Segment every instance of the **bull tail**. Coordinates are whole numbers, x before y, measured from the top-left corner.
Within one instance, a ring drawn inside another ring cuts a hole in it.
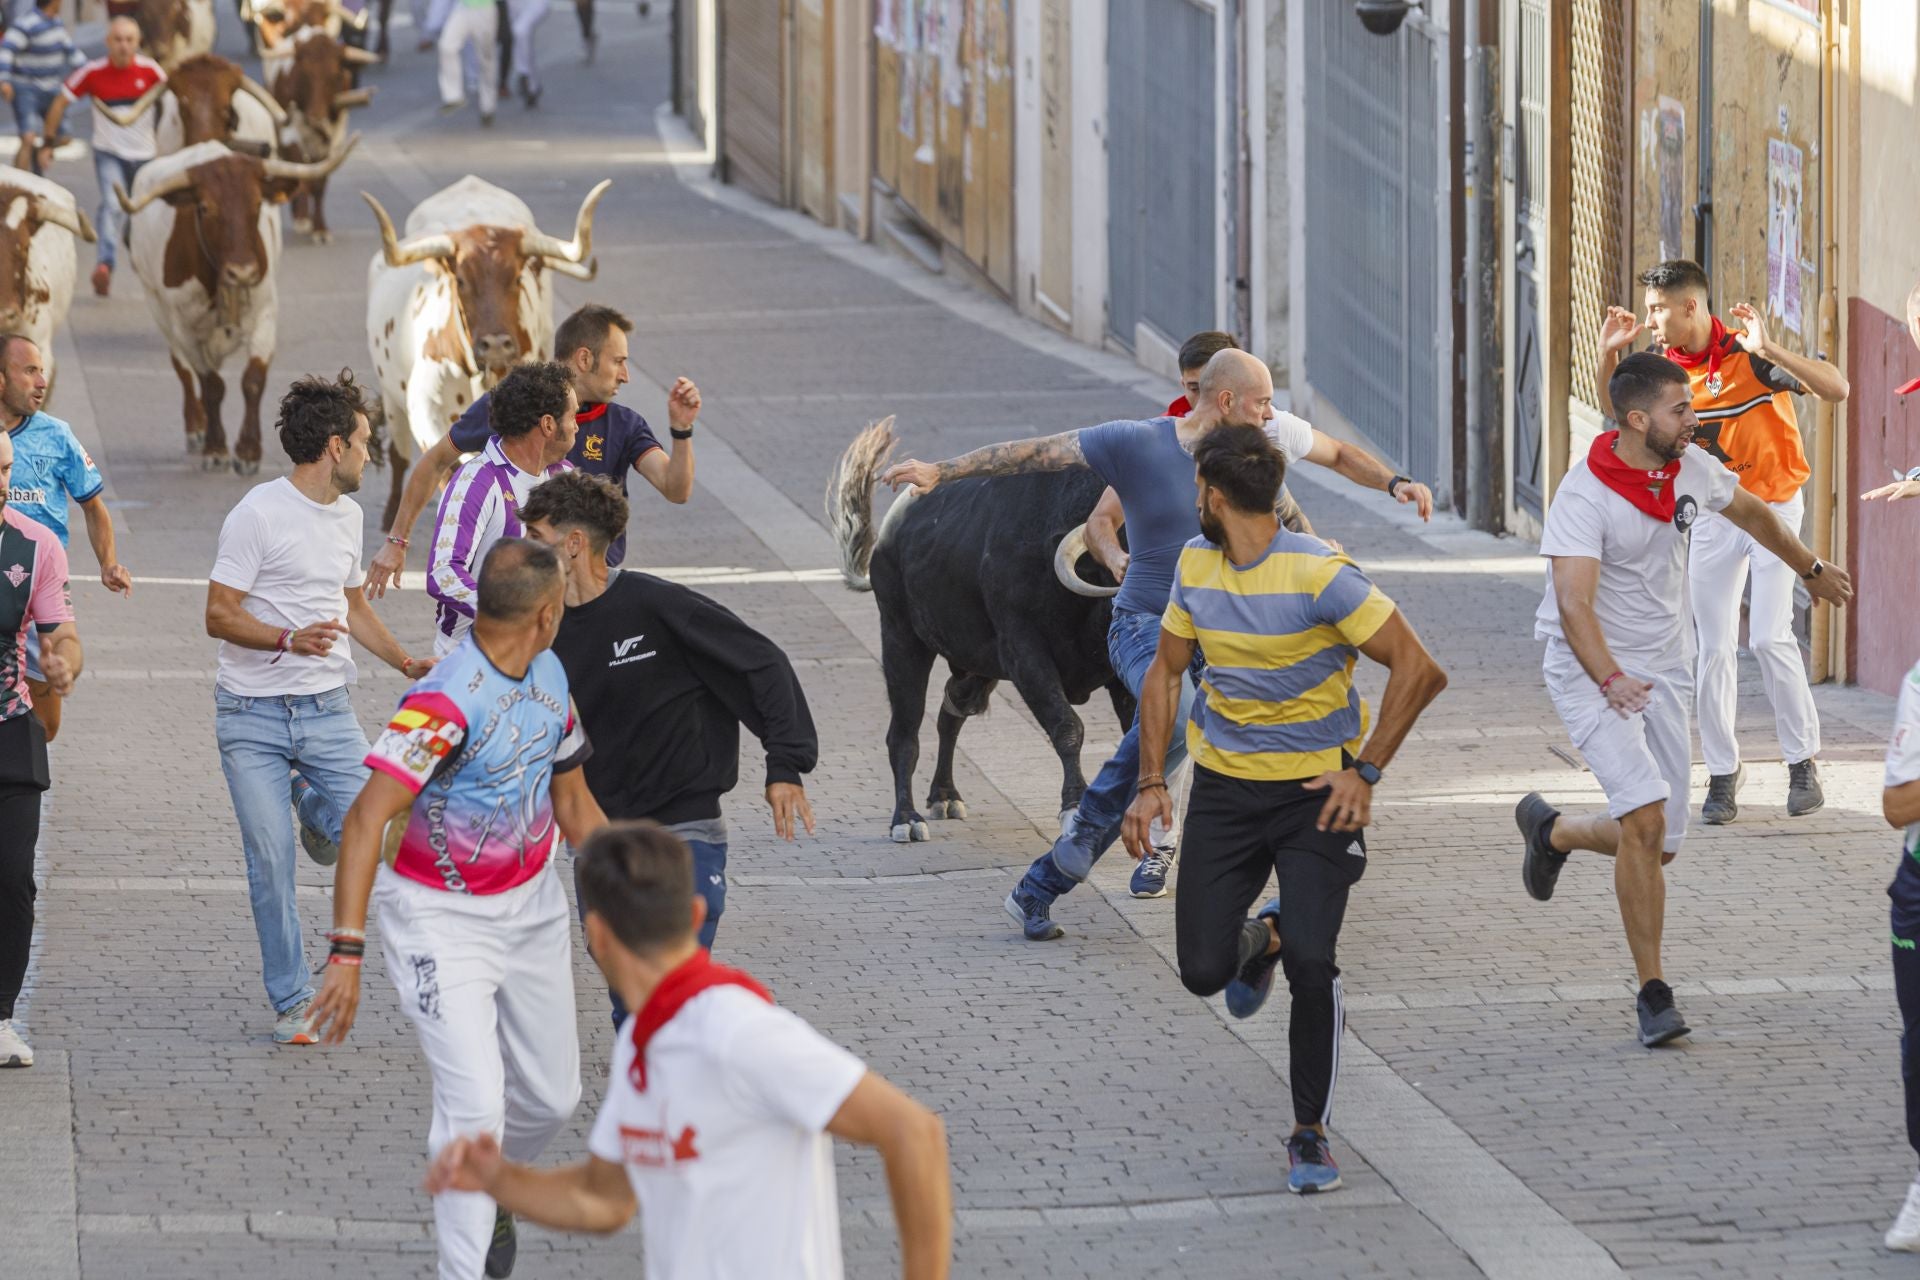
[[[872,591],[868,570],[877,537],[873,516],[873,490],[879,474],[886,465],[897,442],[893,432],[894,417],[890,416],[865,428],[843,453],[828,483],[825,499],[826,520],[834,535],[840,559],[839,569],[844,583],[851,591]]]

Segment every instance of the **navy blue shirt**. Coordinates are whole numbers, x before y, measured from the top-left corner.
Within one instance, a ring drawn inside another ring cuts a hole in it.
[[[663,448],[640,413],[612,402],[595,406],[582,406],[577,415],[578,433],[566,460],[582,470],[606,477],[616,483],[624,496],[628,491],[628,479],[636,462],[649,451]],[[461,453],[478,453],[493,433],[490,424],[489,395],[483,393],[450,429],[449,435]],[[624,532],[607,547],[608,565],[619,565],[625,557],[626,539]]]

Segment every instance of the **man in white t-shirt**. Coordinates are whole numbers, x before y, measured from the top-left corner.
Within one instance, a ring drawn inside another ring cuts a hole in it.
[[[363,512],[347,495],[358,490],[368,458],[369,429],[357,386],[345,375],[338,382],[309,378],[295,383],[281,402],[277,427],[281,444],[295,464],[291,474],[254,487],[226,517],[209,581],[206,632],[220,641],[215,697],[217,742],[240,829],[267,993],[276,1013],[275,1043],[312,1044],[306,1017],[314,994],[295,898],[295,857],[290,805],[299,811],[303,841],[318,862],[335,856],[343,818],[366,778],[367,741],[352,711],[347,687],[357,676],[348,636],[410,678],[426,673],[433,661],[409,658],[359,590]]]
[[[1853,596],[1849,578],[1838,566],[1824,564],[1806,549],[1766,503],[1740,488],[1734,475],[1693,444],[1697,422],[1684,369],[1657,354],[1638,353],[1622,358],[1608,385],[1620,429],[1597,436],[1586,458],[1571,467],[1554,495],[1540,545],[1550,571],[1534,634],[1547,642],[1544,667],[1548,695],[1609,801],[1605,814],[1563,816],[1535,792],[1520,800],[1515,816],[1526,843],[1522,880],[1533,898],[1547,900],[1569,853],[1579,848],[1614,857],[1616,894],[1640,985],[1637,1010],[1641,1043],[1654,1048],[1689,1032],[1662,974],[1660,948],[1666,895],[1662,866],[1677,854],[1687,829],[1694,639],[1687,611],[1687,533],[1703,512],[1718,512],[1796,570],[1815,597],[1842,604]]]
[[[1889,887],[1892,965],[1896,996],[1903,1022],[1901,1055],[1907,1134],[1910,1145],[1920,1155],[1920,664],[1907,674],[1900,690],[1883,779],[1883,816],[1890,826],[1903,829],[1896,873]],[[1884,1237],[1887,1248],[1899,1251],[1920,1252],[1920,1174],[1916,1174],[1898,1217]]]
[[[773,1004],[767,992],[747,974],[714,964],[695,939],[706,905],[694,892],[691,855],[678,837],[649,821],[612,826],[590,837],[578,854],[576,874],[590,953],[633,1013],[621,1028],[605,1100],[589,1139],[587,1161],[544,1171],[506,1160],[492,1134],[464,1135],[440,1150],[425,1179],[429,1193],[484,1192],[505,1211],[558,1230],[612,1233],[641,1211],[648,1280],[725,1280],[736,1277],[836,1280],[843,1272],[831,1136],[874,1147],[882,1154],[901,1238],[902,1273],[911,1280],[938,1280],[949,1275],[952,1239],[951,1191],[944,1128],[939,1118],[795,1016]]]

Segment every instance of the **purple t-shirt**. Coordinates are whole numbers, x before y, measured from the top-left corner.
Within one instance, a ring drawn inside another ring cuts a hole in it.
[[[612,479],[624,495],[628,493],[628,479],[636,462],[648,452],[663,448],[640,413],[617,403],[582,406],[577,415],[578,433],[567,460],[580,469]],[[491,437],[489,394],[482,394],[451,428],[449,435],[461,453],[479,453]],[[607,564],[618,566],[625,557],[626,539],[624,533],[608,545]]]

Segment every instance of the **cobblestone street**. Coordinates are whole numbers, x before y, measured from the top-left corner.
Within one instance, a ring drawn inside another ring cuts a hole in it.
[[[361,188],[395,214],[469,171],[516,191],[558,232],[599,177],[615,178],[596,225],[597,281],[560,281],[558,311],[601,299],[634,315],[632,404],[664,431],[663,387],[685,373],[703,388],[696,493],[675,509],[636,483],[629,566],[693,582],[778,640],[795,659],[822,734],[822,764],[809,780],[820,832],[789,845],[772,837],[751,740],[732,802],[732,886],[716,952],[946,1117],[958,1208],[956,1275],[1053,1277],[1908,1276],[1916,1264],[1879,1246],[1909,1180],[1883,894],[1898,848],[1878,809],[1889,699],[1822,687],[1826,809],[1788,820],[1785,777],[1751,662],[1742,664],[1741,736],[1752,764],[1738,824],[1694,831],[1670,872],[1665,965],[1695,1034],[1656,1054],[1634,1040],[1632,972],[1604,860],[1575,857],[1550,904],[1523,892],[1512,803],[1531,788],[1560,805],[1601,802],[1545,698],[1531,622],[1542,578],[1533,547],[1409,512],[1308,466],[1291,479],[1303,507],[1397,600],[1452,678],[1388,774],[1340,947],[1348,1022],[1333,1130],[1347,1189],[1312,1200],[1286,1195],[1286,1000],[1244,1025],[1184,991],[1172,964],[1173,899],[1132,900],[1120,853],[1054,909],[1067,937],[1030,945],[1010,926],[1000,902],[1055,828],[1059,773],[1050,747],[1010,689],[962,735],[957,780],[970,812],[923,844],[893,845],[875,606],[841,585],[820,499],[837,455],[867,421],[895,413],[904,457],[942,458],[977,445],[1155,411],[1171,390],[1122,360],[1068,344],[919,266],[710,185],[654,116],[667,84],[666,19],[608,3],[598,62],[579,68],[571,15],[555,10],[545,36],[555,78],[537,114],[507,102],[493,132],[436,112],[431,63],[400,28],[359,148],[332,184],[333,244],[290,235],[281,266],[281,339],[267,399],[303,372],[370,371],[364,333],[366,261],[380,243]],[[423,1172],[430,1087],[414,1035],[371,957],[360,1024],[344,1049],[273,1046],[237,831],[213,741],[205,582],[222,516],[254,481],[202,473],[181,451],[176,378],[130,271],[109,301],[76,298],[51,411],[70,420],[105,472],[134,598],[109,596],[74,538],[75,603],[89,662],[53,754],[36,949],[22,1015],[39,1063],[0,1076],[0,1278],[26,1280],[427,1275],[433,1250]],[[849,1275],[896,1275],[895,1233],[878,1158],[842,1147],[838,1156]],[[639,1231],[604,1240],[523,1231],[518,1277],[637,1276]],[[575,975],[587,1098],[549,1157],[579,1156],[611,1048],[602,981],[580,947]],[[378,606],[402,640],[423,647],[432,628],[417,538],[408,588]],[[301,906],[316,962],[324,953],[331,873],[301,864]],[[354,705],[371,731],[404,686],[366,661]],[[1119,735],[1100,697],[1085,707],[1090,775]],[[373,548],[388,477],[372,470],[361,499]],[[90,206],[96,189],[84,164],[65,160],[54,173]],[[261,480],[288,467],[271,439]],[[241,47],[227,5],[222,52]],[[933,759],[930,715],[917,794]]]

